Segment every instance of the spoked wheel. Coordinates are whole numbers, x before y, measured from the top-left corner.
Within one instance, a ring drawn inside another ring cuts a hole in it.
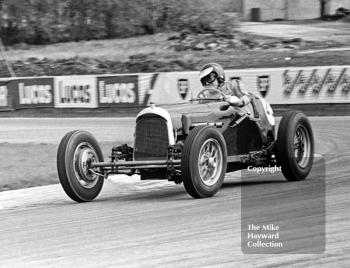
[[[90,201],[97,197],[103,186],[104,178],[100,174],[98,169],[91,169],[90,164],[94,162],[103,162],[103,156],[100,148],[96,140],[89,132],[83,131],[73,131],[66,134],[62,139],[60,143],[57,155],[57,166],[59,179],[64,190],[69,197],[75,201],[80,202]]]
[[[314,152],[314,140],[311,125],[305,114],[295,111],[289,111],[282,119],[278,130],[277,141],[277,159],[281,165],[282,171],[287,180],[293,181],[297,181],[305,179],[311,170],[313,162]]]
[[[211,139],[206,140],[201,149],[199,155],[199,159],[198,164],[199,174],[200,178],[204,184],[210,187],[216,184],[220,178],[221,170],[222,172],[223,157],[223,153],[220,145],[217,140],[211,138]]]
[[[188,193],[195,198],[209,197],[212,196],[221,188],[226,171],[227,163],[227,151],[225,141],[221,133],[216,129],[212,127],[197,127],[191,131],[189,135],[185,141],[183,154],[182,155],[182,176],[185,188]]]
[[[309,131],[302,125],[298,125],[295,132],[294,139],[294,156],[296,160],[298,165],[302,168],[306,168],[308,165],[309,160],[311,153],[311,140]]]

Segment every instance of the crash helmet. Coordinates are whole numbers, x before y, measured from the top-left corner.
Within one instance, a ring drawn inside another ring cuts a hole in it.
[[[220,87],[224,84],[225,80],[225,73],[223,68],[220,64],[214,63],[208,63],[201,68],[200,73],[200,80],[203,86],[209,85],[217,79]]]

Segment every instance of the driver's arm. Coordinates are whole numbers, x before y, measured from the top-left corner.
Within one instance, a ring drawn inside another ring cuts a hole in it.
[[[241,107],[246,105],[250,103],[251,99],[246,90],[245,92],[244,86],[242,82],[238,80],[233,80],[233,81],[225,83],[226,88],[225,92],[226,98],[225,96],[225,101],[229,102],[231,105],[235,106],[239,106]]]
[[[229,105],[237,106],[241,107],[244,106],[249,103],[249,100],[246,104],[245,101],[241,98],[236,97],[238,96],[226,95],[225,96],[225,101],[226,101],[231,104]]]

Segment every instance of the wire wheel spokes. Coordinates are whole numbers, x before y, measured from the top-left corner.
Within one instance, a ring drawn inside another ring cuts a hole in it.
[[[298,125],[295,132],[294,139],[294,156],[298,164],[301,168],[305,168],[308,164],[309,160],[311,156],[311,142],[310,135],[308,131],[304,126],[300,125]]]
[[[219,179],[222,171],[223,159],[223,153],[219,143],[217,140],[211,138],[205,141],[202,146],[200,150],[198,161],[198,166],[200,177],[202,181],[205,185],[210,186],[214,185]]]

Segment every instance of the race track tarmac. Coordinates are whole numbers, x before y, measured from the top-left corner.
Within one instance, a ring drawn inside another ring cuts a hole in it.
[[[252,189],[255,202],[264,202],[267,190],[280,193],[273,198],[274,208],[270,215],[277,215],[284,210],[280,199],[289,198],[300,188],[311,183],[307,182],[286,183],[282,177],[272,181],[268,175],[259,175],[248,183],[240,180],[239,172],[231,173],[226,176],[226,181],[218,194],[212,198],[196,200],[187,195],[182,185],[177,185],[162,181],[139,181],[137,176],[129,178],[117,177],[107,180],[100,195],[94,202],[78,204],[68,198],[59,185],[54,185],[4,192],[0,192],[0,267],[212,267],[347,267],[350,262],[350,244],[349,240],[350,226],[350,165],[350,133],[349,129],[350,117],[311,117],[316,144],[316,153],[323,156],[326,162],[326,214],[325,221],[326,246],[324,252],[317,254],[243,254],[241,247],[241,194],[244,189]],[[1,119],[0,142],[40,142],[57,143],[64,133],[70,130],[84,128],[95,134],[100,141],[115,140],[116,132],[127,140],[131,140],[133,124],[129,119],[102,118],[96,119]],[[317,241],[323,233],[312,233],[309,242]],[[287,218],[298,218],[299,214],[291,211]],[[292,242],[297,242],[297,238],[290,237]],[[303,253],[303,245],[298,250]]]

